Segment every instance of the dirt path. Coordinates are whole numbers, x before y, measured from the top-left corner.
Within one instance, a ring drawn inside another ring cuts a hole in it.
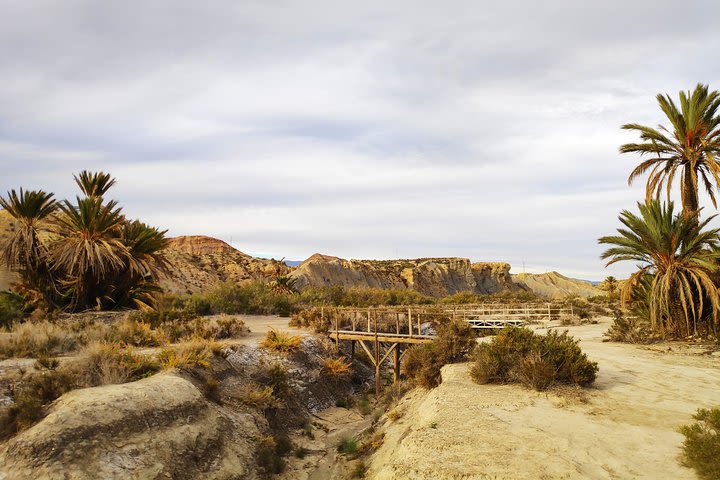
[[[313,417],[313,439],[303,435],[296,435],[292,437],[294,444],[305,448],[308,453],[304,459],[290,458],[287,470],[280,477],[285,480],[317,480],[340,479],[348,478],[353,465],[337,452],[337,447],[342,440],[355,437],[369,427],[373,421],[372,415],[363,417],[355,411],[337,407],[324,410]]]
[[[300,335],[304,336],[309,334],[308,330],[293,328],[288,325],[289,318],[285,317],[254,315],[236,315],[236,317],[242,319],[251,332],[246,336],[230,340],[230,343],[244,345],[257,345],[262,340],[266,333],[272,329],[287,331],[295,335]]]
[[[680,348],[678,344],[646,347],[602,342],[602,334],[609,325],[605,323],[570,328],[571,334],[582,339],[582,347],[600,368],[596,387],[579,396],[539,393],[514,385],[477,385],[469,379],[467,364],[449,365],[443,371],[443,384],[429,393],[417,390],[408,395],[397,409],[404,415],[385,429],[385,442],[373,458],[368,478],[375,479],[661,479],[696,479],[694,472],[680,465],[678,459],[683,438],[677,431],[678,426],[688,423],[698,407],[720,406],[720,357],[703,353],[703,348]]]

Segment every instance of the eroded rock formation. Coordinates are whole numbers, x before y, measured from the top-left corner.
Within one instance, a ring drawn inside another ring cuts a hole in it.
[[[460,292],[489,293],[519,290],[523,288],[513,283],[510,274],[510,265],[506,263],[472,263],[466,258],[428,258],[405,260],[348,260],[315,253],[290,274],[295,279],[299,288],[310,286],[327,286],[338,285],[346,287],[366,287],[390,289],[412,289],[429,296],[440,297]]]
[[[253,279],[271,279],[289,273],[290,267],[281,262],[275,260],[255,258],[240,251],[221,240],[205,236],[185,236],[172,238],[169,247],[163,252],[170,264],[170,271],[168,276],[161,279],[160,284],[167,291],[183,293],[189,291],[198,291],[209,287],[219,282],[228,280],[236,282]]]
[[[560,299],[569,296],[578,296],[584,298],[605,294],[606,292],[591,283],[587,281],[570,278],[553,271],[541,274],[521,274],[513,275],[513,280],[518,284],[526,287],[537,295],[547,298],[554,299]]]

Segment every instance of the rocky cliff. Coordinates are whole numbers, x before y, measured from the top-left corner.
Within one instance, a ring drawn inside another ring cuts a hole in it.
[[[366,287],[390,289],[412,289],[429,296],[440,297],[460,292],[473,292],[482,294],[519,290],[523,288],[513,283],[510,274],[510,265],[505,263],[472,263],[466,258],[429,258],[406,260],[349,260],[315,253],[290,274],[296,281],[297,287],[338,285],[348,287]]]
[[[547,298],[558,299],[570,296],[578,296],[584,298],[605,294],[605,292],[591,283],[587,281],[569,278],[555,271],[541,274],[521,274],[513,275],[513,280],[518,284],[526,287],[537,295]]]

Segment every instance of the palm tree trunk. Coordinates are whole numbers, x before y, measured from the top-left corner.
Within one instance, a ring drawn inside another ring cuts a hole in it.
[[[684,167],[683,176],[681,183],[681,199],[684,216],[693,216],[697,218],[699,214],[698,212],[699,206],[698,193],[697,176],[691,165],[688,164]]]

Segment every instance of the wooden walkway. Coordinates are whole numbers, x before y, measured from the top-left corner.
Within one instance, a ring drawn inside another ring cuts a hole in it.
[[[376,370],[376,394],[380,393],[382,365],[392,356],[393,378],[395,384],[399,378],[401,362],[409,347],[432,342],[436,337],[427,331],[423,332],[423,325],[436,322],[446,322],[452,320],[464,320],[477,330],[495,330],[513,326],[522,326],[527,323],[547,321],[574,314],[572,307],[555,307],[551,304],[529,305],[515,306],[489,305],[452,305],[390,306],[367,308],[338,308],[332,309],[333,328],[328,333],[339,349],[340,341],[350,341],[351,358],[354,359],[357,344],[365,352]],[[323,308],[322,316],[326,316]]]

